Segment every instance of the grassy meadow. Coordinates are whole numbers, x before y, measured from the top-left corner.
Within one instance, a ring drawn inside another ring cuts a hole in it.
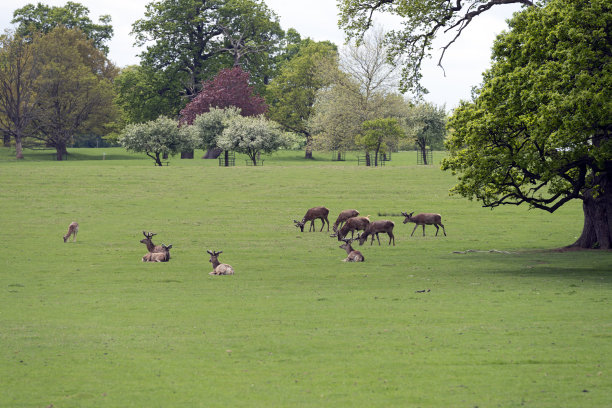
[[[0,259],[0,407],[518,407],[612,407],[612,252],[553,250],[573,242],[582,230],[582,207],[577,201],[553,214],[511,205],[493,210],[448,193],[455,177],[439,169],[440,152],[435,154],[436,166],[416,166],[416,152],[397,152],[383,168],[360,167],[350,152],[345,162],[332,162],[330,153],[315,152],[315,161],[303,161],[303,152],[281,152],[268,156],[263,167],[249,167],[238,154],[235,167],[220,168],[216,160],[170,158],[170,166],[156,167],[147,156],[116,149],[69,149],[69,161],[53,162],[54,151],[25,151],[26,160],[14,160],[14,151],[0,148],[0,223],[3,247]],[[300,232],[292,223],[313,206],[329,207],[331,224],[342,209],[355,208],[372,218],[395,221],[396,246],[388,246],[386,234],[379,244],[360,246],[366,261],[358,265],[340,261],[347,255],[327,232]],[[448,235],[435,237],[435,227],[418,228],[410,238],[414,224],[402,224],[401,212],[440,212]],[[153,242],[173,245],[170,263],[143,263],[142,230],[157,232]],[[233,265],[236,276],[212,276],[207,249],[224,251],[219,260]],[[81,224],[77,242],[63,243],[62,236],[72,220]]]

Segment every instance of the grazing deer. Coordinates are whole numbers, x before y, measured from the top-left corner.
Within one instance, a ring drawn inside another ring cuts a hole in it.
[[[370,222],[369,217],[355,217],[348,219],[344,225],[336,234],[338,238],[338,242],[348,235],[348,232],[351,232],[351,238],[354,238],[354,231],[365,231]]]
[[[65,244],[71,235],[73,236],[73,242],[76,242],[76,239],[79,228],[79,226],[77,222],[73,222],[69,225],[67,234],[63,236],[63,240]]]
[[[393,244],[395,247],[395,242],[393,233],[394,223],[388,220],[380,220],[369,223],[363,234],[360,235],[359,240],[359,245],[362,245],[366,241],[368,236],[371,236],[371,246],[375,235],[378,242],[380,246],[379,233],[387,233],[389,237],[389,246],[393,240]]]
[[[152,241],[152,237],[158,234],[156,234],[156,233],[143,231],[144,239],[140,240],[140,243],[142,243],[146,245],[147,249],[150,253],[161,253],[165,252],[162,245],[155,245]]]
[[[172,244],[166,247],[163,243],[161,246],[163,250],[163,252],[150,252],[143,256],[142,261],[145,262],[168,262],[170,258],[170,254],[169,250],[172,248]]]
[[[351,218],[356,217],[359,215],[359,211],[352,209],[348,209],[350,210],[345,210],[340,213],[337,218],[334,224],[333,223],[332,231],[337,232],[339,227],[343,227],[342,226],[347,220]]]
[[[346,250],[347,254],[347,258],[342,261],[346,262],[363,262],[365,259],[361,252],[352,248],[351,244],[353,241],[353,239],[342,239],[345,243],[339,246],[339,248]],[[359,235],[358,238],[359,240]]]
[[[443,228],[443,232],[445,236],[447,235],[444,226],[441,222],[441,215],[433,213],[421,213],[413,217],[414,211],[409,214],[402,212],[405,217],[403,223],[405,224],[409,222],[412,222],[416,224],[411,235],[412,237],[416,229],[420,225],[422,225],[423,231],[423,236],[425,236],[425,225],[434,225],[436,228],[436,236],[438,235],[439,229],[438,225]]]
[[[224,251],[216,251],[206,250],[210,255],[210,262],[212,263],[213,271],[208,274],[211,275],[234,275],[234,271],[232,267],[228,264],[223,264],[218,261],[218,255]]]
[[[300,228],[301,232],[303,232],[305,223],[309,221],[311,222],[309,232],[315,229],[314,224],[315,219],[321,219],[323,223],[320,232],[327,222],[328,232],[330,224],[329,226],[328,216],[329,210],[324,207],[315,207],[308,210],[303,218],[301,222],[294,220],[296,227]]]

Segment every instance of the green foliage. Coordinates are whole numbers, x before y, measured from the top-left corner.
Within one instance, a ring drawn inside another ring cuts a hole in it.
[[[198,141],[196,147],[205,150],[212,149],[218,147],[218,143],[217,141],[223,132],[236,117],[240,115],[240,108],[232,107],[222,109],[214,107],[211,107],[209,111],[201,114],[196,117],[191,126]]]
[[[451,1],[417,0],[338,0],[338,7],[340,11],[340,25],[350,39],[361,39],[366,31],[372,26],[377,13],[387,14],[401,18],[403,28],[390,31],[386,34],[386,42],[389,46],[389,60],[394,60],[402,67],[402,78],[399,86],[403,92],[410,91],[417,95],[428,93],[421,83],[421,66],[424,59],[430,57],[434,39],[445,33],[454,33],[442,49],[438,63],[441,65],[444,53],[468,26],[473,19],[495,7],[506,4],[514,4],[532,5],[536,3],[545,4],[547,0],[463,0]]]
[[[92,132],[101,135],[108,133],[107,123],[114,121],[117,113],[113,104],[114,92],[112,81],[116,74],[116,68],[92,42],[88,40],[82,31],[59,26],[35,40],[37,77],[33,86],[36,94],[36,109],[33,115],[33,124],[32,137],[41,140],[48,146],[56,147],[58,160],[62,160],[62,156],[75,135]]]
[[[425,103],[419,103],[409,108],[406,113],[405,120],[407,133],[415,142],[419,150],[423,151],[428,148],[439,150],[443,147],[446,134],[446,126],[447,116],[444,107],[437,107],[433,104],[424,102]]]
[[[270,153],[286,145],[286,141],[279,125],[272,121],[267,120],[263,115],[253,117],[233,116],[217,140],[217,146],[225,150],[240,152],[248,155],[253,164],[257,166],[257,160],[260,153]]]
[[[116,100],[117,105],[121,108],[127,123],[141,123],[153,120],[162,115],[175,118],[179,113],[179,108],[184,103],[180,91],[180,86],[178,78],[169,78],[165,72],[145,66],[130,66],[122,69],[114,82],[117,95]]]
[[[356,141],[357,145],[363,147],[368,152],[372,151],[375,153],[374,160],[374,165],[377,166],[378,157],[379,153],[383,153],[387,151],[388,145],[387,143],[393,143],[406,136],[398,121],[396,118],[379,118],[373,120],[365,121],[362,125],[362,133],[356,137]]]
[[[492,68],[485,74],[483,86],[479,89],[473,102],[465,102],[454,112],[449,124],[452,130],[447,146],[452,153],[442,166],[460,175],[459,182],[453,191],[466,197],[479,199],[485,206],[494,207],[504,204],[528,203],[532,207],[552,212],[573,199],[581,199],[588,205],[597,196],[603,212],[592,218],[585,209],[585,232],[587,222],[601,223],[608,232],[597,233],[597,240],[603,247],[608,245],[612,215],[606,216],[606,208],[612,200],[612,180],[609,175],[612,164],[612,142],[609,136],[612,114],[612,80],[609,33],[612,22],[612,12],[608,1],[598,0],[587,2],[553,0],[542,8],[531,8],[516,15],[510,22],[511,30],[499,37],[494,46]]]
[[[86,34],[87,38],[93,41],[95,47],[107,55],[109,51],[108,46],[104,44],[111,39],[113,35],[113,29],[111,25],[111,19],[110,15],[104,15],[100,16],[98,24],[93,23],[89,17],[89,9],[83,5],[77,2],[68,1],[64,6],[50,6],[40,3],[35,6],[32,3],[14,11],[11,23],[18,24],[17,31],[18,36],[33,37],[35,33],[41,33],[45,34],[50,33],[55,27],[62,26],[71,29],[78,29],[82,31]]]
[[[610,293],[612,260],[608,251],[546,251],[570,240],[580,228],[580,203],[572,203],[552,215],[509,205],[493,211],[446,194],[455,179],[435,166],[417,166],[413,152],[394,153],[393,160],[375,171],[358,167],[355,161],[331,162],[325,152],[317,152],[318,161],[303,161],[301,152],[278,151],[260,167],[221,168],[212,160],[174,160],[169,167],[153,167],[146,156],[117,149],[70,149],[70,161],[57,164],[46,151],[27,152],[25,161],[16,161],[8,149],[0,149],[2,250],[0,254],[1,407],[244,407],[501,407],[576,408],[608,406],[612,389],[609,379],[612,358]],[[292,223],[310,207],[325,204],[333,217],[349,206],[377,220],[379,211],[395,222],[396,246],[360,246],[367,261],[361,264],[344,264],[345,253],[327,233],[298,233]],[[433,237],[433,226],[426,227],[426,237],[409,236],[413,227],[394,214],[410,210],[441,212],[448,237]],[[154,243],[174,244],[170,263],[143,264],[142,229],[156,232]],[[207,249],[223,250],[220,260],[234,266],[236,276],[212,277]],[[64,244],[61,238],[72,220],[81,224],[77,242]],[[469,249],[507,251],[512,253],[452,253]]]
[[[161,166],[161,157],[169,155],[174,155],[183,150],[192,150],[195,146],[195,140],[193,130],[189,127],[183,128],[179,128],[177,122],[161,115],[158,119],[141,124],[133,124],[129,125],[123,130],[121,138],[119,140],[122,146],[131,151],[144,153],[155,160],[156,165]]]

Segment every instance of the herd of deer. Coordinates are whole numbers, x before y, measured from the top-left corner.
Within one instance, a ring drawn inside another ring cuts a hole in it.
[[[370,221],[369,216],[359,216],[359,211],[352,209],[341,211],[332,228],[334,232],[331,237],[337,237],[338,241],[345,242],[339,247],[347,252],[347,258],[344,259],[345,262],[363,262],[365,258],[361,252],[353,248],[351,244],[355,240],[354,235],[355,231],[364,231],[358,234],[356,240],[358,240],[360,246],[366,242],[368,237],[371,237],[371,246],[375,236],[380,246],[379,233],[386,233],[389,237],[389,245],[393,244],[395,247],[395,239],[393,234],[394,222],[387,220]],[[446,237],[445,227],[441,222],[441,215],[433,213],[423,213],[413,216],[413,212],[409,213],[403,212],[401,213],[405,218],[403,224],[411,222],[416,224],[412,232],[411,237],[420,224],[423,228],[423,236],[425,236],[425,225],[435,225],[437,237],[440,225],[443,229],[443,232]],[[315,230],[314,221],[319,218],[322,223],[321,232],[327,223],[327,229],[329,232],[329,222],[328,218],[329,210],[325,207],[315,207],[308,210],[301,221],[294,220],[294,223],[303,233],[305,224],[310,221],[309,231]],[[351,238],[347,238],[349,231],[351,234]]]
[[[351,244],[355,240],[354,235],[355,231],[363,231],[356,236],[360,246],[371,236],[371,246],[375,236],[380,246],[379,233],[386,233],[389,237],[389,245],[395,245],[395,239],[393,234],[394,222],[387,220],[370,221],[369,216],[359,216],[359,211],[352,209],[342,211],[337,218],[332,228],[334,232],[331,236],[345,243],[339,246],[346,251],[347,257],[342,261],[349,262],[363,262],[365,258],[361,252],[353,248]],[[148,253],[142,257],[142,262],[168,262],[170,258],[170,250],[173,245],[156,245],[152,242],[152,238],[156,233],[143,231],[144,238],[139,242],[146,245]],[[425,236],[425,225],[435,225],[437,237],[440,225],[443,229],[443,233],[446,237],[445,227],[441,222],[441,214],[423,213],[413,216],[414,213],[401,212],[405,218],[403,224],[411,222],[416,224],[412,232],[411,237],[420,224],[423,229],[423,236]],[[294,220],[295,225],[303,232],[305,224],[310,221],[309,231],[315,230],[314,221],[319,218],[323,224],[320,231],[327,225],[327,230],[329,231],[328,209],[324,207],[315,207],[308,210],[301,221]],[[213,270],[209,275],[234,275],[234,269],[230,265],[219,262],[218,257],[223,251],[207,250]],[[79,227],[78,222],[72,222],[69,226],[67,234],[63,236],[64,244],[72,236],[75,243]],[[349,231],[352,238],[347,238]]]

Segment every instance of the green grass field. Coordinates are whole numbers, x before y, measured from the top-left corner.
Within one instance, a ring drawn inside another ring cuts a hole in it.
[[[361,168],[349,153],[345,162],[331,162],[331,154],[315,152],[316,161],[304,161],[302,152],[280,152],[267,157],[263,167],[247,167],[241,155],[232,168],[219,168],[216,161],[171,159],[170,166],[154,167],[152,159],[115,149],[71,149],[68,161],[55,163],[53,151],[25,151],[26,160],[16,162],[10,149],[0,149],[0,221],[3,249],[0,253],[0,407],[539,407],[612,407],[612,253],[605,251],[553,251],[574,241],[582,229],[582,209],[578,201],[552,214],[523,207],[483,208],[477,203],[447,194],[455,179],[435,166],[417,166],[415,152],[400,152],[383,168]],[[343,263],[346,254],[327,232],[300,233],[293,225],[310,207],[328,206],[331,224],[342,209],[355,208],[374,219],[388,218],[395,222],[396,246],[366,244],[360,248],[367,261],[361,264]],[[402,224],[401,211],[440,212],[448,235],[435,237],[432,225],[409,236],[415,224]],[[146,247],[139,242],[144,230],[157,232],[154,243],[174,244],[169,263],[141,263]],[[220,260],[233,266],[237,275],[212,277],[207,249],[223,250]],[[62,243],[70,221],[81,224],[77,242]]]

